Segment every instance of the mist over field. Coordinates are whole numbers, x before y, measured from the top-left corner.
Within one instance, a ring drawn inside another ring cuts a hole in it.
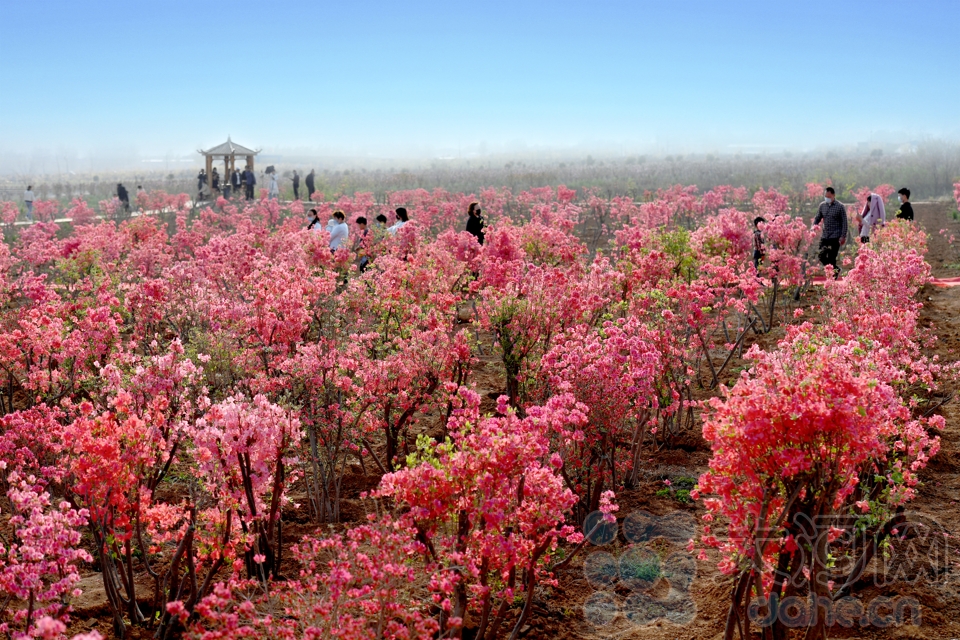
[[[275,153],[265,150],[257,159],[258,183],[264,184],[264,170],[271,165],[277,169],[282,197],[292,198],[292,176],[295,169],[302,178],[313,169],[316,173],[316,189],[330,199],[367,192],[384,203],[391,191],[423,188],[476,193],[489,186],[505,186],[515,191],[557,185],[592,190],[607,197],[625,195],[639,199],[649,192],[679,184],[693,184],[703,190],[726,184],[800,192],[809,181],[835,184],[842,199],[859,187],[888,183],[910,186],[916,199],[948,199],[960,172],[960,144],[929,139],[915,144],[858,147],[805,153],[740,151],[726,154],[698,153],[644,154],[585,153],[578,151],[503,153],[469,157],[411,159],[314,156],[303,152]],[[112,196],[117,182],[172,193],[194,194],[202,157],[195,153],[184,158],[143,161],[117,158],[102,163],[90,158],[47,157],[33,165],[34,171],[15,170],[0,175],[0,193],[11,199],[19,199],[26,184],[34,185],[39,197],[64,200],[80,195],[92,203]]]

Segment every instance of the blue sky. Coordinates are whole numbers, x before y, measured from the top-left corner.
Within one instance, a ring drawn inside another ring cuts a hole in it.
[[[842,2],[746,1],[438,2],[255,2],[19,0],[5,3],[0,31],[0,152],[70,151],[81,154],[120,150],[145,155],[184,154],[231,137],[250,146],[393,156],[441,154],[458,149],[595,146],[631,152],[652,149],[725,150],[731,145],[769,144],[802,147],[848,143],[879,136],[960,138],[960,0]]]

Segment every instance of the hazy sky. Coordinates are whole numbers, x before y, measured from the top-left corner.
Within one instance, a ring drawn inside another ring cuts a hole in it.
[[[780,1],[548,1],[326,2],[291,0],[278,2],[153,0],[91,1],[7,0],[0,20],[0,153],[133,153],[147,156],[182,155],[227,138],[268,151],[296,150],[400,156],[538,146],[725,151],[729,145],[785,144],[803,147],[868,140],[871,136],[960,138],[960,0]]]

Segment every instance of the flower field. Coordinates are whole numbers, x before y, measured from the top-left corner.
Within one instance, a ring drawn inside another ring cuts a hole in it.
[[[938,403],[957,381],[957,366],[934,353],[935,335],[923,324],[920,293],[931,278],[927,234],[911,222],[891,220],[866,245],[847,245],[841,279],[815,260],[820,230],[810,226],[821,186],[810,184],[806,196],[792,199],[772,189],[672,187],[637,201],[569,189],[392,192],[384,205],[366,193],[316,204],[321,226],[339,209],[350,226],[349,249],[330,251],[328,231],[307,230],[306,203],[219,201],[195,208],[186,195],[140,194],[136,206],[145,214],[125,220],[116,202],[35,202],[36,224],[13,229],[13,203],[1,205],[8,238],[0,250],[0,631],[12,638],[154,637],[159,638],[514,638],[527,635],[543,601],[558,591],[590,550],[659,463],[700,439],[710,461],[688,492],[699,523],[688,549],[723,574],[725,618],[712,623],[729,638],[749,635],[751,603],[795,596],[837,599],[855,592],[860,570],[897,537],[946,424]],[[71,606],[89,575],[103,582],[105,628],[82,627]],[[486,222],[484,244],[462,229],[470,202],[481,202]],[[831,524],[821,544],[811,545],[805,522],[852,521],[849,530]],[[380,213],[393,225],[397,206],[407,207],[411,220],[393,233],[371,224]],[[757,215],[766,249],[758,270],[751,261]],[[775,620],[763,633],[782,639],[791,626]],[[871,192],[890,196],[892,187],[857,190],[859,207]],[[805,624],[812,639],[828,624],[823,617]],[[372,222],[364,237],[354,221],[361,216]]]

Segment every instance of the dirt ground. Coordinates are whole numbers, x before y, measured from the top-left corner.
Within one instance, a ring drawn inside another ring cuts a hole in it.
[[[621,533],[616,542],[585,552],[586,563],[582,559],[560,576],[559,586],[544,596],[525,637],[570,640],[630,639],[671,640],[712,640],[722,637],[733,581],[716,571],[716,559],[696,563],[696,573],[687,594],[654,588],[645,594],[668,604],[660,605],[634,593],[620,582],[612,587],[603,585],[597,575],[608,556],[590,561],[591,554],[622,555],[627,548],[624,519],[643,511],[662,517],[679,512],[698,520],[704,509],[698,505],[684,505],[669,497],[656,495],[666,479],[700,476],[709,460],[709,448],[698,434],[692,434],[684,449],[661,452],[651,464],[645,485],[617,496],[622,507],[618,514]],[[830,627],[829,637],[870,639],[905,638],[943,639],[960,638],[960,539],[950,537],[960,530],[960,395],[952,398],[953,388],[942,391],[944,403],[938,410],[946,419],[946,427],[941,436],[941,450],[923,473],[919,497],[909,505],[912,512],[939,525],[940,540],[912,545],[903,552],[921,555],[912,559],[914,570],[906,572],[906,579],[878,587],[873,563],[852,595],[866,604],[883,595],[894,600],[913,597],[921,604],[919,625],[911,625]],[[960,287],[942,288],[929,286],[922,293],[923,304],[922,325],[939,337],[931,352],[939,354],[942,360],[955,361],[960,355]],[[953,219],[953,203],[916,203],[916,220],[930,235],[928,258],[936,278],[960,276],[960,255],[940,233],[941,228],[960,237],[960,222]],[[779,336],[776,330],[761,338],[763,346],[770,346]],[[668,552],[683,550],[677,543]]]
[[[667,478],[674,487],[685,487],[705,471],[711,453],[696,426],[671,447],[648,458],[641,486],[619,494],[618,538],[603,546],[587,548],[559,577],[559,586],[542,590],[521,637],[569,640],[643,639],[660,640],[711,640],[722,637],[732,582],[717,571],[715,555],[706,561],[695,561],[683,548],[704,511],[699,504],[679,502],[674,496],[662,495]],[[881,639],[891,638],[960,639],[960,539],[944,536],[946,548],[938,547],[938,560],[909,575],[907,580],[877,587],[870,570],[853,596],[867,602],[879,596],[915,598],[922,604],[920,626],[904,625],[881,629],[874,626],[831,627],[830,637]],[[923,485],[910,508],[932,520],[951,536],[960,529],[960,397],[951,397],[953,389],[945,389],[940,412],[946,417],[946,428],[941,435],[941,451],[922,474]],[[927,287],[922,293],[924,305],[921,324],[939,337],[931,352],[948,361],[956,360],[960,351],[960,287],[946,288]],[[664,570],[681,577],[671,582],[687,588],[669,590],[663,580],[641,593],[622,581],[610,584],[610,570],[619,559],[621,572],[630,541],[643,540],[644,531],[654,531],[652,546],[660,558],[671,558],[674,564],[663,563]],[[942,227],[960,236],[960,222],[953,219],[954,206],[947,203],[915,203],[916,221],[930,233],[929,260],[937,277],[960,276],[960,254],[939,232]],[[113,637],[100,575],[92,574],[83,579],[84,594],[76,605],[70,632],[98,629],[107,639]],[[487,339],[473,380],[484,399],[483,411],[493,411],[496,397],[503,392],[503,370]],[[345,521],[359,521],[364,517],[358,494],[373,487],[377,478],[360,474],[358,469],[346,479],[343,515]],[[290,523],[284,537],[304,535],[312,528],[298,513],[283,514]],[[747,346],[758,340],[763,347],[772,346],[783,333],[779,327],[765,335],[748,337]],[[742,361],[734,360],[721,378],[729,384]],[[131,628],[130,637],[149,637],[151,633]],[[920,550],[929,556],[931,545]],[[642,529],[652,521],[654,529]],[[703,390],[696,399],[708,397]]]

